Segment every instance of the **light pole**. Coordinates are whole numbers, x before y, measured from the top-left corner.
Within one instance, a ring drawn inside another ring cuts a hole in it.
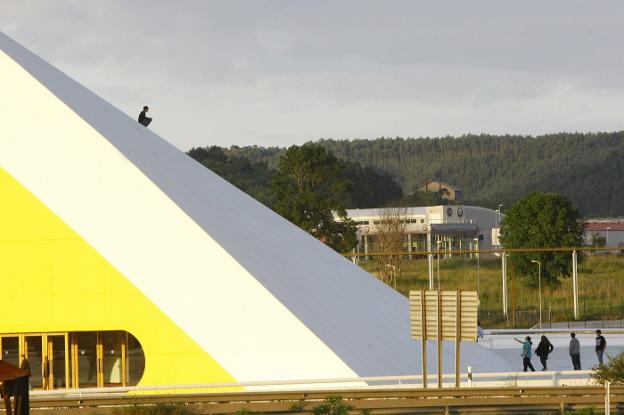
[[[608,247],[609,245],[609,240],[608,242],[609,234],[609,230],[612,228],[608,226],[606,228],[606,237],[605,246]]]
[[[473,238],[476,243],[476,247],[477,253],[476,252],[477,260],[477,292],[479,300],[480,298],[480,260],[479,245],[479,241],[478,236],[477,238]]]
[[[439,240],[437,242],[436,240],[438,254],[437,255],[437,275],[438,287],[438,291],[440,291],[441,284],[440,283],[440,245],[442,242],[443,241]]]
[[[541,262],[534,260],[530,261],[533,263],[537,263],[538,265],[538,286],[539,306],[539,327],[541,330],[542,326],[542,306],[541,285]]]

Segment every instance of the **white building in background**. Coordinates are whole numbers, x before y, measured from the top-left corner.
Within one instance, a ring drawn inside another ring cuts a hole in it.
[[[498,246],[498,229],[503,216],[500,211],[474,206],[450,205],[424,207],[412,207],[406,208],[404,219],[407,224],[405,246],[405,250],[410,252],[435,250],[439,249],[444,251],[472,249],[490,249]],[[383,208],[373,208],[369,209],[347,209],[347,216],[356,223],[358,230],[358,244],[357,251],[361,253],[367,253],[375,251],[375,244],[377,228],[383,215]]]
[[[584,232],[584,243],[589,246],[593,245],[594,241],[597,237],[604,238],[605,245],[611,247],[616,247],[620,246],[624,247],[624,219],[611,219],[591,219],[586,221]]]

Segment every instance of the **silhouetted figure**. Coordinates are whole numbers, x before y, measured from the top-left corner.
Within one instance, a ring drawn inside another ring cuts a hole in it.
[[[571,339],[569,345],[569,352],[572,362],[574,370],[581,370],[580,351],[580,344],[578,338],[577,340],[574,332],[570,332]]]
[[[32,375],[29,361],[28,360],[25,355],[26,354],[21,354],[20,369],[27,371],[27,375],[29,379]]]
[[[146,116],[146,114],[149,110],[149,106],[144,106],[142,111],[141,112],[138,117],[138,122],[144,126],[146,127],[151,123],[152,119],[152,118]]]
[[[29,415],[29,392],[28,369],[20,369],[4,361],[0,360],[0,393],[4,402],[5,410],[7,414],[20,415]],[[10,397],[14,397],[12,406]]]
[[[547,362],[548,356],[554,349],[554,347],[544,334],[543,336],[542,334],[540,342],[534,353],[540,358],[540,361],[543,367],[542,371],[547,371]]]
[[[31,388],[30,379],[32,375],[31,370],[30,363],[28,359],[26,358],[25,354],[21,354],[20,369],[27,371],[27,376],[28,386],[29,390],[33,389]]]

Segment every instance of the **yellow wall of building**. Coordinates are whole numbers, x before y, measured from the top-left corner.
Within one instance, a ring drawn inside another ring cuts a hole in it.
[[[146,360],[144,375],[139,385],[180,384],[236,381],[226,371],[85,241],[4,170],[0,168],[0,302],[2,309],[0,316],[0,333],[125,330],[133,334],[143,346]],[[205,330],[212,330],[207,322]]]

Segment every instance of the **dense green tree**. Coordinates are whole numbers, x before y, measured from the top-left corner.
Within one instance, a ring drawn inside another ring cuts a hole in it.
[[[604,384],[608,382],[614,385],[624,385],[624,352],[620,352],[619,354],[612,356],[607,355],[608,361],[606,364],[596,366],[591,374],[591,378],[599,384]]]
[[[370,208],[381,207],[392,201],[402,200],[403,195],[402,189],[399,184],[387,173],[380,172],[376,169],[368,166],[363,166],[356,162],[343,161],[344,171],[343,175],[351,182],[350,199],[347,205],[350,208]]]
[[[583,225],[580,219],[579,211],[562,195],[547,193],[534,192],[526,195],[505,212],[501,228],[501,241],[505,248],[577,247],[582,245]],[[537,285],[538,273],[538,266],[532,260],[541,262],[541,270],[542,282],[548,284],[557,284],[560,277],[567,277],[571,275],[572,261],[570,252],[551,252],[519,253],[513,252],[510,256],[511,265],[519,275],[528,276],[530,285]]]
[[[342,163],[320,146],[316,145],[291,146],[280,158],[277,171],[273,178],[272,187],[275,198],[274,208],[276,212],[335,249],[342,252],[352,249],[356,245],[355,232],[355,225],[346,216],[345,206],[349,199],[349,194],[351,183],[345,178],[343,173],[344,167]],[[334,211],[341,218],[342,222],[337,222],[334,218]]]
[[[265,162],[254,162],[242,157],[228,157],[224,149],[217,146],[210,147],[199,147],[193,148],[187,152],[187,154],[220,176],[265,205],[271,207],[273,203],[273,195],[271,189],[271,183],[273,171],[268,168]]]
[[[211,146],[209,147],[195,147],[188,151],[187,154],[202,164],[207,158],[214,161],[225,162],[229,159],[223,150],[223,149],[217,146]]]
[[[353,411],[354,407],[351,405],[344,401],[343,397],[338,395],[330,395],[320,404],[314,407],[312,410],[313,415],[347,415]]]
[[[202,164],[252,197],[269,207],[272,207],[274,202],[274,196],[271,189],[271,182],[274,172],[267,167],[265,163],[255,163],[243,158],[234,157],[223,161],[208,159],[204,160]]]

